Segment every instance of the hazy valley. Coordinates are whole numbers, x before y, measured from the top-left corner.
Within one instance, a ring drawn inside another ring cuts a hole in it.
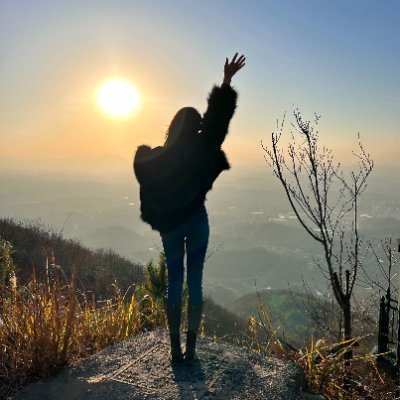
[[[207,262],[205,270],[205,291],[218,303],[226,305],[245,294],[266,289],[303,289],[303,280],[307,281],[315,294],[324,295],[327,283],[313,260],[313,256],[318,256],[320,249],[307,235],[291,212],[282,189],[271,175],[270,169],[266,166],[252,171],[236,166],[230,171],[224,173],[208,196],[207,205],[211,229],[211,235]],[[92,248],[109,248],[134,261],[144,263],[157,256],[162,247],[159,236],[139,219],[139,190],[128,161],[113,157],[67,160],[63,163],[70,163],[72,170],[67,174],[63,164],[54,166],[58,172],[37,171],[37,167],[31,171],[11,169],[8,164],[0,174],[0,217],[10,217],[19,221],[28,220],[38,222],[68,238],[73,238]],[[374,171],[369,187],[361,199],[360,210],[360,229],[365,242],[371,240],[377,243],[386,236],[400,237],[400,186],[398,182],[399,168]],[[376,267],[371,257],[366,257],[364,263],[367,270],[374,276]],[[358,288],[360,294],[366,294],[369,290]]]

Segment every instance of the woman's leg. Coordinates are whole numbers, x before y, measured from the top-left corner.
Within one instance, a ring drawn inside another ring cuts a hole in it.
[[[204,207],[188,220],[188,225],[186,241],[187,263],[187,281],[189,294],[188,315],[188,326],[186,350],[186,360],[190,362],[196,358],[195,352],[196,340],[200,324],[203,304],[202,285],[203,270],[208,243],[209,233],[209,227],[207,214]]]
[[[177,230],[162,235],[162,239],[168,272],[168,280],[167,303],[166,310],[170,335],[172,364],[179,364],[183,359],[180,343],[181,304],[182,289],[183,283],[184,241],[184,236]]]
[[[203,207],[198,211],[188,220],[186,232],[187,235],[186,240],[187,266],[187,280],[189,295],[189,303],[195,305],[200,305],[203,303],[202,284],[203,271],[209,237],[209,226],[207,213],[204,207]]]
[[[168,281],[167,302],[170,304],[175,304],[180,305],[182,293],[184,273],[184,236],[177,230],[175,230],[161,235],[165,254],[168,273]]]

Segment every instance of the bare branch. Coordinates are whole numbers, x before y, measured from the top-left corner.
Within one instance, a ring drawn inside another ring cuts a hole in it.
[[[334,296],[344,315],[345,336],[349,339],[351,332],[351,322],[350,305],[352,294],[358,278],[358,270],[364,258],[360,254],[362,243],[358,229],[358,211],[359,199],[367,187],[367,180],[374,166],[372,158],[365,150],[358,135],[358,152],[353,152],[358,162],[357,171],[351,171],[349,177],[345,178],[340,162],[335,164],[331,149],[318,146],[319,132],[315,128],[320,123],[320,116],[315,115],[314,126],[308,121],[304,120],[299,110],[295,109],[293,113],[294,117],[292,138],[285,150],[280,145],[280,140],[283,134],[285,115],[281,124],[277,123],[277,129],[271,136],[271,148],[262,145],[268,165],[272,168],[273,175],[281,182],[292,209],[301,225],[310,236],[322,246],[326,268],[318,261],[314,261],[323,274],[330,282]],[[295,137],[299,138],[297,144]],[[351,219],[351,224],[346,223]]]

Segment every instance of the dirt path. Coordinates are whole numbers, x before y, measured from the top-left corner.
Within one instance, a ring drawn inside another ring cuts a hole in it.
[[[191,367],[171,368],[169,361],[169,348],[167,332],[160,330],[141,335],[110,347],[64,370],[55,377],[47,381],[34,383],[26,387],[14,397],[14,400],[133,400],[170,400],[174,399],[203,400],[219,399],[228,400],[266,399],[271,400],[291,400],[302,399],[300,384],[302,375],[295,366],[274,358],[266,358],[220,341],[214,342],[206,338],[199,338],[198,351],[200,362]]]

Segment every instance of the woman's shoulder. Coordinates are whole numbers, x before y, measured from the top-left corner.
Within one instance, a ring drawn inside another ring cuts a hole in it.
[[[141,185],[150,184],[153,180],[153,176],[157,175],[159,171],[163,168],[164,160],[165,156],[162,156],[163,150],[161,146],[153,148],[147,145],[142,145],[137,148],[134,158],[133,166],[135,174],[137,178]]]
[[[158,146],[154,148],[151,147],[147,145],[140,145],[137,149],[135,155],[135,160],[140,161],[145,161],[151,159],[152,159],[163,151],[163,147],[162,146]]]

